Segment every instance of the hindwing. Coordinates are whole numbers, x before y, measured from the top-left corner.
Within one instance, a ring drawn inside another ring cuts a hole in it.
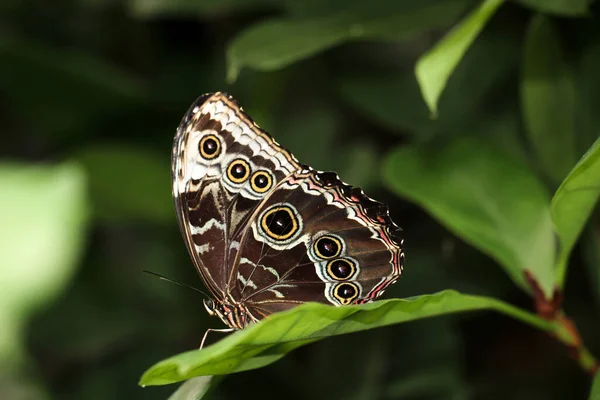
[[[230,282],[233,297],[244,303],[255,317],[263,316],[292,307],[302,302],[315,301],[336,305],[344,305],[371,301],[381,295],[401,274],[403,255],[400,240],[395,238],[398,228],[389,217],[387,207],[367,197],[360,189],[352,187],[340,181],[336,174],[306,168],[287,177],[265,198],[254,212],[248,227],[240,236],[240,252],[231,278],[237,282]]]

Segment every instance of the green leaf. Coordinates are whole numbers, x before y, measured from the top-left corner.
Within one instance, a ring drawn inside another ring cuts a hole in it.
[[[419,58],[415,68],[415,73],[420,86],[422,95],[433,116],[437,116],[438,101],[450,76],[469,47],[504,0],[484,0],[480,6],[466,17],[429,51]]]
[[[307,303],[288,311],[274,314],[262,321],[227,337],[217,343],[202,350],[191,351],[174,356],[158,363],[145,372],[140,381],[140,385],[163,385],[199,376],[227,374],[261,367],[276,361],[295,348],[327,337],[425,318],[459,312],[489,309],[511,316],[540,329],[549,331],[553,329],[549,323],[534,315],[495,299],[478,296],[462,294],[454,291],[445,291],[436,294],[404,299],[392,299],[356,306],[333,307],[318,303]]]
[[[87,148],[79,152],[77,158],[87,169],[90,181],[91,198],[95,217],[103,221],[140,220],[148,220],[156,222],[171,223],[176,222],[170,191],[170,153],[166,151],[163,155],[155,154],[145,149],[109,144]]]
[[[575,84],[561,48],[558,35],[551,21],[542,15],[537,15],[531,20],[525,40],[521,90],[521,97],[524,121],[529,140],[545,173],[555,182],[560,182],[576,162],[575,141],[575,124],[576,100]]]
[[[589,399],[590,400],[600,400],[600,374],[596,373],[595,377],[594,377],[590,394]]]
[[[0,222],[0,288],[2,303],[0,310],[0,364],[5,368],[21,356],[24,336],[23,331],[25,324],[32,313],[46,306],[61,293],[72,277],[84,247],[87,216],[86,180],[83,171],[75,165],[67,164],[56,166],[0,164]]]
[[[564,16],[584,16],[589,15],[588,4],[590,0],[515,0],[519,3],[534,10],[544,13],[549,13]]]
[[[457,17],[466,4],[466,0],[445,0],[434,2],[429,1],[407,5],[402,2],[386,0],[373,0],[367,3],[361,2],[340,10],[336,14],[317,17],[296,19],[275,19],[257,24],[244,31],[236,37],[227,49],[228,81],[235,81],[241,69],[247,67],[262,70],[276,70],[347,41],[374,39],[403,40],[433,28],[444,26]]]
[[[551,203],[551,217],[560,240],[560,246],[556,269],[557,282],[561,288],[564,283],[569,255],[593,209],[600,194],[600,139],[598,139],[572,170],[556,192]]]
[[[459,139],[449,144],[436,147],[404,147],[391,152],[384,164],[384,178],[389,187],[399,194],[419,204],[450,230],[500,263],[513,280],[525,290],[530,291],[525,276],[527,270],[536,279],[546,296],[550,298],[554,288],[554,240],[552,224],[549,213],[549,198],[543,185],[521,161],[495,149],[484,143],[469,139]]]

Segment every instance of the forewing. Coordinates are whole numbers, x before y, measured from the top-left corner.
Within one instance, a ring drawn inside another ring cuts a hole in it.
[[[254,123],[231,97],[222,92],[201,96],[187,112],[180,125],[174,140],[172,164],[173,194],[180,228],[193,261],[201,276],[216,298],[222,300],[226,298],[229,292],[228,284],[233,262],[239,248],[239,241],[233,240],[245,226],[249,217],[260,202],[281,180],[299,168],[297,161]]]

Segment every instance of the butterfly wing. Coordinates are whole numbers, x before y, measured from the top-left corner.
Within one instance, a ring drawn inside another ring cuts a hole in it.
[[[247,228],[240,237],[240,252],[231,277],[236,279],[231,284],[233,297],[245,304],[253,317],[259,319],[271,313],[285,310],[307,301],[315,301],[336,305],[343,305],[368,302],[383,294],[384,290],[400,276],[404,258],[400,240],[394,237],[399,229],[390,218],[386,206],[367,197],[360,189],[352,187],[340,181],[335,173],[315,171],[307,167],[286,177],[261,203],[254,212]]]
[[[228,285],[232,262],[241,244],[234,239],[247,224],[247,220],[263,198],[282,180],[300,167],[291,154],[277,144],[269,135],[262,131],[231,97],[223,93],[202,95],[190,108],[182,120],[174,140],[172,164],[173,195],[180,228],[192,259],[206,285],[217,299],[223,301],[229,293]]]

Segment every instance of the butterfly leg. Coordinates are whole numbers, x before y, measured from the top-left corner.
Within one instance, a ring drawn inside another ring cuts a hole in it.
[[[221,332],[225,333],[232,332],[235,330],[233,328],[221,329],[215,329],[209,328],[205,333],[202,339],[199,349],[200,351],[203,347],[208,334],[210,331],[215,332]]]

